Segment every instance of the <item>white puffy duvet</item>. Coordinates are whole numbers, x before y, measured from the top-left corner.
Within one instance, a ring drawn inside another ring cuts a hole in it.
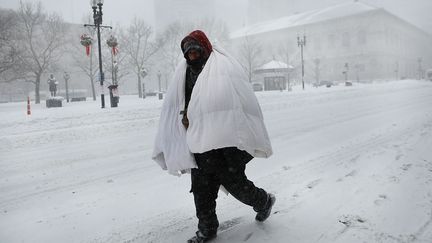
[[[271,144],[265,127],[261,110],[255,95],[245,73],[239,63],[220,48],[214,48],[197,80],[192,93],[187,112],[189,121],[189,128],[186,130],[181,121],[182,117],[180,113],[185,107],[185,80],[187,64],[183,60],[177,67],[172,81],[168,89],[162,109],[152,157],[163,169],[174,175],[179,175],[197,167],[192,153],[202,153],[214,149],[226,147],[236,147],[241,150],[245,150],[254,157],[269,157],[272,153]]]

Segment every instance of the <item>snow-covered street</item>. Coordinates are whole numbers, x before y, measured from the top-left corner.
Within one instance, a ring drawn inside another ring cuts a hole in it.
[[[247,174],[257,185],[275,194],[277,199],[272,216],[265,223],[256,223],[254,211],[223,192],[219,193],[217,212],[221,226],[215,243],[247,242],[251,243],[368,242],[432,242],[432,82],[411,80],[389,82],[313,88],[308,86],[304,92],[298,87],[292,92],[269,91],[256,93],[261,106],[275,154],[268,159],[255,159],[248,164]],[[190,186],[190,175],[175,177],[163,170],[150,158],[162,103],[155,96],[143,100],[133,96],[120,97],[119,108],[100,109],[100,101],[64,103],[64,107],[47,109],[44,103],[32,106],[32,116],[26,116],[26,103],[0,103],[0,242],[128,242],[132,243],[165,242],[184,242],[195,233],[197,221]]]

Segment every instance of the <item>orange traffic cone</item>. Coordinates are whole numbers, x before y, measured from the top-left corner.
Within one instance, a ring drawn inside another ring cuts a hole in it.
[[[30,99],[30,98],[28,95],[27,104],[27,115],[31,115]]]

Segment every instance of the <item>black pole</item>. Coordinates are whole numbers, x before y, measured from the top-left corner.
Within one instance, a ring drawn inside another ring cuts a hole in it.
[[[68,87],[68,81],[66,78],[66,97],[68,103],[69,101]]]
[[[110,51],[111,55],[111,65],[112,63],[111,77],[112,85],[115,85],[116,84],[114,78],[114,70],[113,55],[112,51]],[[110,90],[110,107],[118,107],[116,106],[115,105],[113,99],[113,92],[111,88]]]
[[[104,92],[103,81],[104,83],[104,78],[102,62],[101,42],[100,31],[100,25],[102,22],[102,4],[98,4],[99,8],[98,18],[97,29],[98,44],[99,58],[99,67],[100,77],[101,95],[101,108],[105,108]]]
[[[158,74],[158,80],[159,94],[161,91],[161,76],[162,75]]]
[[[100,28],[108,28],[112,29],[112,27],[110,26],[103,26],[102,23],[102,5],[104,5],[100,2],[96,4],[98,5],[92,5],[93,13],[94,25],[86,24],[84,24],[84,27],[95,27],[97,28],[97,32],[99,57],[99,74],[101,90],[101,108],[105,108],[104,89],[103,87],[104,77],[102,62],[101,41],[100,32]],[[90,57],[90,62],[92,59],[92,57]],[[99,10],[97,9],[99,6]],[[95,1],[92,2],[95,3]]]
[[[68,81],[70,77],[68,73],[65,72],[64,77],[65,78],[66,98],[67,102],[69,102],[69,98],[68,87]]]
[[[297,37],[298,42],[298,46],[301,47],[301,54],[302,70],[302,86],[303,90],[305,89],[304,82],[304,63],[303,52],[303,48],[306,44],[306,36],[304,35],[302,39],[298,36]]]
[[[101,108],[105,108],[104,91],[103,87],[104,77],[102,63],[101,41],[100,32],[100,27],[102,23],[102,3],[98,3],[99,11],[97,11],[97,7],[95,6],[92,7],[93,11],[94,23],[97,29],[98,46],[99,58],[99,76],[100,80],[101,96]]]

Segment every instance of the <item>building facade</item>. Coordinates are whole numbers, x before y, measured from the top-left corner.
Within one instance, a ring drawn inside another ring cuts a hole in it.
[[[305,72],[305,80],[310,83],[322,80],[342,81],[346,79],[353,81],[367,81],[381,79],[395,79],[412,78],[416,79],[424,76],[424,70],[432,66],[432,36],[420,29],[381,8],[377,8],[358,2],[352,2],[323,9],[311,11],[251,25],[231,33],[233,49],[237,46],[241,46],[244,39],[248,38],[260,43],[262,49],[265,50],[261,56],[261,63],[264,63],[285,51],[289,58],[289,63],[298,70],[301,66],[300,49],[297,42],[297,36],[306,37],[306,44],[304,48]]]

